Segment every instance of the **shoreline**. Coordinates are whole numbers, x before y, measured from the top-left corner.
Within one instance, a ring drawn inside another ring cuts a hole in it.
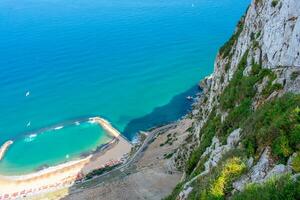
[[[95,151],[90,155],[82,159],[74,160],[66,162],[65,163],[49,167],[38,171],[23,175],[11,176],[0,175],[0,198],[14,199],[22,197],[26,197],[57,190],[72,186],[77,181],[81,180],[89,173],[95,170],[104,168],[109,166],[113,166],[124,162],[124,158],[128,155],[131,150],[132,145],[122,136],[120,132],[116,129],[105,119],[98,117],[89,118],[90,121],[98,123],[113,139],[109,142],[107,147],[100,151]],[[8,148],[8,146],[12,144],[8,141],[1,148],[2,152]]]
[[[162,126],[149,130],[145,132],[147,136],[141,139],[136,149],[126,163],[94,178],[84,182],[74,185],[69,191],[52,192],[37,197],[44,199],[60,199],[71,200],[94,199],[137,199],[137,197],[142,197],[138,194],[143,194],[143,197],[147,199],[162,199],[173,190],[173,189],[182,176],[182,173],[172,166],[172,159],[165,157],[168,155],[173,154],[176,149],[185,141],[189,134],[189,128],[193,122],[193,120],[185,117],[184,119]],[[172,144],[161,146],[161,144],[168,140],[171,135],[173,141]]]

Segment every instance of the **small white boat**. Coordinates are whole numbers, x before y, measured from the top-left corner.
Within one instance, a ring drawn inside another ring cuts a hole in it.
[[[27,91],[26,93],[26,97],[30,95],[30,91]]]

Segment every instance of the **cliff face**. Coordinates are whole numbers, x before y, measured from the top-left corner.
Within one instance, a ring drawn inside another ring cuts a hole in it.
[[[216,60],[214,73],[203,81],[201,85],[204,89],[206,95],[208,96],[209,101],[207,104],[209,108],[216,103],[213,100],[217,98],[228,84],[237,68],[239,62],[247,50],[249,50],[248,61],[248,67],[245,73],[251,69],[251,59],[253,58],[257,64],[261,62],[263,68],[269,68],[273,70],[277,70],[283,72],[278,79],[285,79],[284,90],[299,93],[300,91],[300,84],[299,79],[295,80],[290,80],[289,75],[295,71],[298,71],[300,66],[300,19],[298,19],[300,14],[300,2],[296,0],[286,0],[280,1],[274,6],[272,6],[272,0],[257,0],[252,2],[247,12],[246,17],[242,18],[240,23],[243,23],[241,33],[230,50],[231,56],[226,56],[218,55]]]
[[[200,85],[204,92],[199,98],[190,117],[194,119],[190,135],[173,158],[178,167],[185,171],[185,176],[168,199],[181,199],[192,198],[213,199],[213,197],[224,198],[230,197],[235,198],[234,194],[241,195],[247,185],[251,183],[266,183],[271,176],[288,173],[296,181],[295,174],[299,173],[300,127],[300,20],[300,0],[253,0],[245,15],[240,21],[232,37],[220,50],[215,61],[213,74],[201,81]]]

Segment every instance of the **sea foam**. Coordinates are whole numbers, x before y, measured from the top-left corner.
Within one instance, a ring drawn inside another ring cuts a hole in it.
[[[26,142],[30,142],[34,140],[35,140],[35,139],[37,136],[37,134],[30,134],[29,136],[25,137],[24,141]]]
[[[55,127],[54,130],[59,130],[65,127],[63,126],[57,126],[59,127]]]

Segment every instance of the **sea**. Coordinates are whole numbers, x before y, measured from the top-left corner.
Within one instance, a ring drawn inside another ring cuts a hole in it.
[[[1,0],[0,5],[0,145],[9,139],[14,141],[0,162],[0,173],[6,175],[17,175],[31,172],[78,158],[84,154],[94,151],[98,147],[108,142],[110,138],[101,127],[88,121],[89,117],[100,116],[106,119],[129,140],[134,141],[139,131],[177,120],[189,112],[192,102],[186,98],[202,92],[198,87],[198,82],[213,71],[215,57],[220,46],[226,42],[233,32],[237,23],[248,7],[250,0]]]

